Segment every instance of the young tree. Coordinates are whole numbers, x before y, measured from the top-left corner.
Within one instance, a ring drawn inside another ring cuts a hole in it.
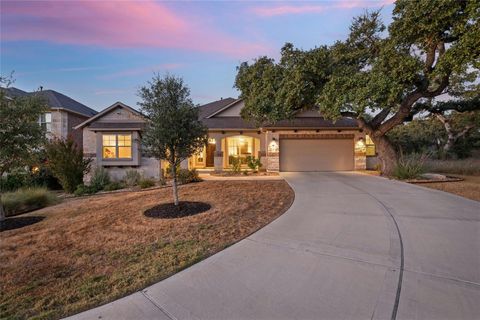
[[[90,170],[91,159],[85,159],[82,148],[78,147],[71,137],[66,140],[60,139],[53,139],[46,144],[45,151],[47,162],[47,166],[55,177],[56,177],[64,190],[69,193],[73,193],[78,185],[82,184],[84,174]]]
[[[45,134],[38,122],[39,116],[46,111],[46,104],[38,95],[20,96],[10,94],[8,88],[12,81],[7,77],[0,76],[0,177],[14,168],[28,165],[32,163],[33,156],[40,148],[45,139]],[[0,220],[4,219],[5,215],[0,192]]]
[[[138,94],[142,101],[138,103],[142,111],[148,117],[148,122],[142,138],[146,153],[151,155],[160,160],[165,160],[169,163],[173,180],[173,190],[174,204],[179,205],[177,185],[177,169],[181,162],[197,152],[207,144],[207,129],[198,119],[198,109],[193,104],[189,96],[191,91],[185,85],[182,79],[171,75],[160,76],[156,74],[150,82],[145,86],[140,89]]]
[[[288,43],[282,50],[282,57],[278,64],[266,57],[256,60],[253,64],[243,63],[239,67],[235,85],[241,92],[245,105],[242,116],[261,122],[273,122],[294,116],[295,111],[316,106],[325,117],[332,119],[347,116],[356,119],[359,127],[369,134],[374,142],[382,164],[383,173],[389,175],[395,166],[397,157],[396,152],[386,134],[391,130],[424,110],[414,106],[449,92],[456,83],[455,89],[461,88],[458,84],[479,80],[480,33],[480,6],[478,1],[423,1],[396,0],[393,12],[393,20],[387,32],[379,17],[379,12],[367,13],[354,19],[347,40],[337,42],[331,47],[321,47],[306,51],[295,49]]]

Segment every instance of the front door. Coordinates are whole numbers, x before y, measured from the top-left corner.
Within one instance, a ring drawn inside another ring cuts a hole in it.
[[[216,149],[216,144],[210,144],[210,142],[207,146],[206,151],[206,167],[214,167],[214,156]]]

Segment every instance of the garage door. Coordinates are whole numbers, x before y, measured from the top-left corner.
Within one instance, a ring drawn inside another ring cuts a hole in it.
[[[353,139],[280,139],[280,171],[345,171],[354,169],[354,154]]]

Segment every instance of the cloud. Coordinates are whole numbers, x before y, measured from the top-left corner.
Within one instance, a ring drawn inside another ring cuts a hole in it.
[[[246,41],[209,26],[205,17],[189,17],[180,15],[170,9],[163,3],[159,3],[152,0],[139,1],[131,0],[117,1],[113,0],[101,1],[8,1],[2,1],[2,40],[39,40],[67,44],[97,46],[111,48],[126,48],[151,47],[181,49],[199,52],[216,53],[238,58],[262,54],[269,50],[265,45]]]
[[[359,8],[380,7],[384,5],[389,5],[395,2],[392,0],[381,0],[377,1],[371,0],[372,1],[364,0],[343,0],[339,1],[332,1],[321,4],[305,5],[289,5],[253,7],[250,11],[258,16],[267,17],[283,15],[320,13],[332,9],[348,9]]]
[[[110,79],[138,75],[147,73],[160,72],[167,70],[177,69],[183,66],[183,64],[177,63],[166,63],[164,64],[154,65],[130,68],[118,71],[113,73],[102,75],[97,78],[102,79]]]

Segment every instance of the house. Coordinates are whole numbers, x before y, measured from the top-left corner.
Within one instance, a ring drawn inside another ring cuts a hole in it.
[[[53,90],[43,90],[32,92],[28,92],[12,87],[2,89],[7,91],[7,96],[13,97],[38,95],[44,99],[48,107],[48,111],[40,116],[38,122],[46,131],[49,137],[65,139],[70,136],[79,146],[83,146],[83,134],[81,130],[74,130],[74,127],[78,125],[98,113],[98,112],[75,100],[65,95]]]
[[[181,164],[183,168],[197,169],[201,171],[219,171],[231,169],[233,159],[238,158],[243,168],[247,169],[246,157],[251,156],[260,157],[265,170],[270,172],[287,171],[337,171],[364,170],[366,166],[367,152],[375,154],[374,146],[358,126],[354,119],[342,118],[335,122],[325,120],[317,111],[311,110],[300,112],[291,120],[281,121],[272,126],[257,127],[241,118],[239,113],[244,106],[242,99],[226,98],[199,107],[199,118],[208,128],[209,135],[208,144],[197,154]],[[76,129],[83,130],[84,150],[85,156],[93,158],[96,165],[106,168],[114,178],[121,179],[127,169],[134,169],[149,177],[158,178],[165,164],[141,154],[141,137],[146,120],[138,111],[120,102],[118,102],[77,126]]]

